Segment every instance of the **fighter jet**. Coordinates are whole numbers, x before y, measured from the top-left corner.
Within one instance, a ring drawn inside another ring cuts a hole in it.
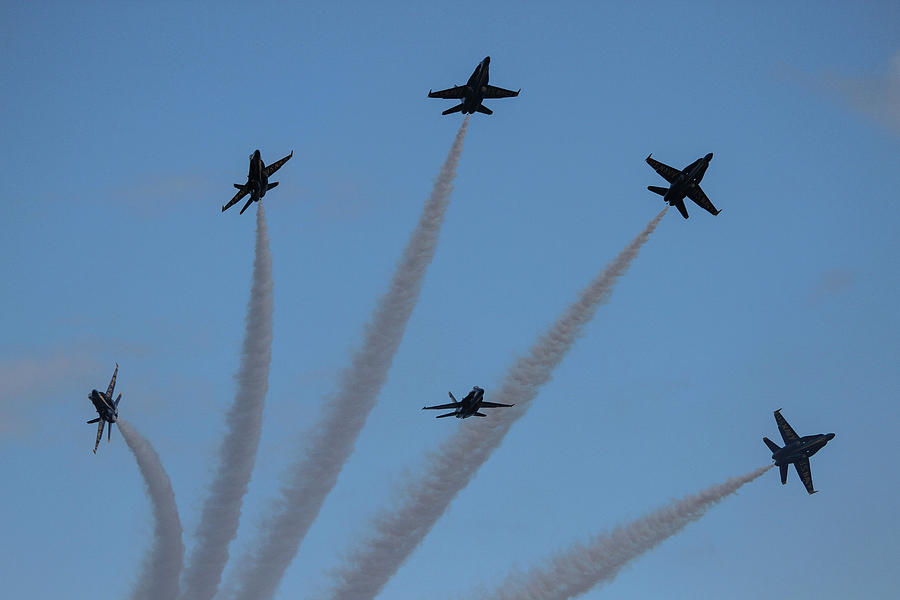
[[[267,191],[277,186],[279,182],[268,183],[268,178],[272,175],[292,157],[293,153],[268,166],[264,164],[258,149],[250,157],[250,163],[248,176],[246,184],[233,184],[239,190],[232,199],[222,207],[222,213],[235,204],[249,193],[250,197],[240,211],[241,215],[253,203],[264,197]]]
[[[648,190],[663,196],[664,201],[670,205],[676,207],[686,220],[689,216],[684,203],[685,196],[689,198],[713,215],[717,215],[721,212],[715,208],[699,185],[706,171],[714,153],[710,153],[680,170],[655,160],[649,155],[645,160],[652,168],[670,184],[669,188],[653,186],[648,186]]]
[[[105,423],[109,423],[108,436],[108,442],[111,438],[111,432],[113,423],[117,422],[118,412],[118,406],[122,396],[121,392],[114,402],[112,396],[114,392],[118,368],[117,362],[115,370],[107,390],[105,394],[95,389],[89,394],[89,398],[93,404],[100,417],[87,421],[87,424],[99,423],[95,445],[93,452],[96,453],[103,431]]]
[[[460,111],[463,115],[478,112],[490,115],[494,112],[482,104],[483,99],[492,99],[518,96],[521,90],[513,91],[489,85],[488,86],[490,57],[487,56],[477,66],[465,86],[459,86],[435,92],[430,90],[428,94],[428,98],[455,99],[462,99],[463,103],[442,112],[442,116]]]
[[[772,458],[779,467],[780,471],[782,484],[786,483],[789,464],[793,463],[799,476],[805,485],[808,494],[816,493],[813,487],[809,459],[813,455],[835,437],[835,433],[809,435],[800,438],[780,413],[781,409],[774,411],[774,416],[785,445],[783,449],[766,437],[762,439],[773,453]]]
[[[483,401],[484,390],[476,385],[464,398],[461,402],[457,401],[452,392],[448,392],[451,399],[452,403],[434,406],[425,406],[422,410],[429,409],[440,410],[453,409],[453,411],[448,413],[436,416],[436,418],[442,418],[452,416],[463,419],[473,416],[484,417],[488,416],[478,411],[483,408],[511,407],[515,404],[506,404],[487,402]]]

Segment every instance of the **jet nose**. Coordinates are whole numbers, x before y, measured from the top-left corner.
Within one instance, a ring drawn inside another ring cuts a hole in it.
[[[708,153],[705,157],[705,161],[709,162],[710,161],[711,161],[713,157],[713,153]]]
[[[488,64],[490,63],[490,56],[486,56],[482,62],[487,65]]]
[[[834,433],[830,433],[826,435],[826,440],[829,441],[835,437],[835,435]]]

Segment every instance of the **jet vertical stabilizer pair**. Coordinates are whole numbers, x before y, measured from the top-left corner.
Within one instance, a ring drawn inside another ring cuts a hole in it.
[[[106,423],[109,423],[108,434],[108,441],[111,440],[112,425],[117,421],[118,413],[118,406],[122,396],[121,392],[114,402],[112,399],[117,377],[118,366],[117,362],[114,372],[107,389],[106,394],[95,389],[89,394],[89,398],[93,404],[99,416],[97,418],[87,421],[87,424],[99,423],[95,445],[93,452],[96,453],[98,445],[101,440],[104,427]]]
[[[461,104],[446,110],[441,113],[445,115],[457,112],[464,114],[472,114],[476,112],[490,115],[494,112],[483,105],[483,100],[518,96],[521,90],[513,91],[489,85],[488,86],[490,57],[488,56],[479,63],[470,77],[466,85],[462,86],[455,86],[451,88],[435,92],[430,90],[428,94],[428,98],[454,99],[463,100]]]
[[[713,157],[713,153],[709,153],[680,170],[655,160],[648,156],[645,160],[652,168],[670,184],[669,188],[654,186],[648,186],[648,190],[663,196],[664,201],[670,205],[676,207],[686,220],[689,216],[684,203],[685,196],[713,215],[718,215],[720,211],[716,209],[699,185]]]
[[[453,403],[434,406],[424,406],[423,410],[429,409],[440,410],[453,409],[452,412],[436,416],[436,418],[441,418],[453,416],[457,418],[464,419],[473,416],[484,417],[488,416],[478,411],[484,408],[512,407],[515,404],[506,404],[487,402],[483,401],[484,391],[481,387],[475,386],[464,398],[461,402],[456,400],[451,391],[448,393]]]
[[[779,465],[782,484],[786,484],[788,472],[788,467],[792,462],[809,495],[817,492],[813,486],[809,458],[817,452],[835,437],[834,433],[812,435],[800,437],[797,434],[780,413],[781,409],[774,411],[774,416],[785,445],[784,447],[780,447],[774,442],[766,437],[762,439],[773,453],[772,457],[778,467]]]
[[[239,190],[232,199],[222,207],[222,213],[250,193],[250,197],[240,211],[241,215],[253,202],[257,202],[264,197],[267,191],[277,186],[279,182],[269,183],[268,178],[272,175],[292,157],[293,153],[268,166],[262,161],[260,152],[257,148],[250,157],[250,163],[248,176],[246,184],[233,184]]]

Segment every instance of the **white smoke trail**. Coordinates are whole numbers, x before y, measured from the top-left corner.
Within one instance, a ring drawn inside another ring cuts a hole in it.
[[[510,368],[501,387],[489,401],[518,404],[515,408],[496,411],[487,419],[477,419],[461,428],[442,445],[439,451],[428,455],[424,474],[417,480],[404,482],[390,508],[376,515],[373,525],[375,531],[347,556],[346,563],[335,572],[336,581],[330,596],[342,600],[358,600],[374,598],[405,561],[444,512],[452,500],[469,482],[480,467],[500,444],[512,424],[525,413],[543,385],[550,380],[553,371],[566,355],[585,326],[592,318],[599,304],[608,299],[618,278],[624,274],[665,213],[664,208],[645,228],[581,293],[579,297],[537,341],[528,355],[520,359]]]
[[[762,474],[773,466],[769,464],[740,477],[736,477],[663,507],[635,521],[593,538],[586,544],[579,543],[542,561],[541,565],[524,574],[511,573],[500,588],[483,596],[484,600],[562,600],[576,597],[599,585],[610,583],[625,566],[703,516],[707,510]]]
[[[178,593],[179,579],[183,564],[184,546],[182,540],[182,529],[174,494],[170,480],[161,463],[158,455],[149,442],[126,422],[118,420],[119,429],[136,460],[145,483],[146,491],[151,501],[155,522],[153,548],[145,560],[142,573],[132,593],[132,598],[136,600],[174,600]]]
[[[427,268],[433,259],[468,125],[468,116],[463,122],[437,178],[419,221],[397,266],[388,292],[381,298],[365,331],[363,346],[353,357],[352,365],[340,376],[338,396],[325,405],[322,422],[309,432],[310,436],[298,461],[289,469],[272,512],[273,516],[265,521],[259,544],[238,565],[238,598],[242,600],[265,600],[273,596],[307,532],[317,516],[325,498],[334,486],[343,465],[352,452],[356,440],[377,399],[420,293]]]
[[[268,387],[273,331],[273,289],[272,266],[264,207],[260,200],[257,211],[255,256],[240,367],[236,375],[237,391],[226,418],[227,431],[218,453],[219,464],[203,509],[197,532],[197,540],[185,572],[182,598],[189,600],[211,600],[216,593],[229,555],[228,548],[237,533],[243,499],[247,491],[260,441],[264,403]]]

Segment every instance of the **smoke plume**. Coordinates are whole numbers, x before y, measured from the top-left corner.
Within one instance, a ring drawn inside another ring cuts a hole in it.
[[[396,495],[391,508],[376,515],[373,533],[348,555],[344,565],[336,571],[336,582],[330,597],[343,600],[373,599],[405,561],[445,511],[452,500],[469,482],[480,467],[500,444],[512,424],[525,413],[543,385],[549,381],[556,366],[561,362],[600,304],[609,298],[616,282],[626,271],[665,213],[664,208],[581,293],[579,297],[537,341],[532,347],[529,354],[513,364],[498,391],[489,401],[518,405],[514,408],[495,411],[488,419],[476,419],[462,427],[441,446],[440,450],[427,456],[424,472],[419,479],[405,482]]]
[[[355,441],[377,399],[420,293],[427,268],[433,259],[468,125],[468,116],[463,122],[437,178],[419,221],[398,264],[388,291],[380,300],[365,331],[363,345],[354,355],[351,366],[340,375],[337,396],[325,405],[322,422],[310,430],[300,459],[289,469],[269,518],[264,523],[260,541],[238,565],[238,598],[242,600],[265,600],[273,596],[307,532],[317,516],[326,496],[334,486],[343,465],[352,452]]]
[[[597,586],[611,582],[625,566],[703,516],[707,510],[768,470],[770,465],[755,470],[740,477],[736,477],[663,507],[635,521],[593,538],[586,544],[579,543],[542,561],[539,566],[526,573],[511,573],[499,589],[482,597],[486,600],[562,600],[578,596]]]
[[[149,442],[126,422],[118,419],[119,428],[128,446],[135,458],[145,483],[146,491],[151,502],[155,521],[153,547],[144,562],[142,573],[133,591],[132,599],[139,600],[175,599],[178,593],[179,579],[183,564],[184,546],[182,540],[182,529],[174,494],[170,480],[161,463],[158,455]]]
[[[198,526],[196,543],[185,572],[183,600],[211,600],[216,593],[229,555],[228,547],[237,534],[243,498],[247,491],[260,441],[264,402],[268,387],[273,331],[273,287],[271,258],[264,207],[260,200],[257,213],[255,256],[240,367],[236,375],[237,391],[226,418],[227,431],[218,453],[218,465]]]

